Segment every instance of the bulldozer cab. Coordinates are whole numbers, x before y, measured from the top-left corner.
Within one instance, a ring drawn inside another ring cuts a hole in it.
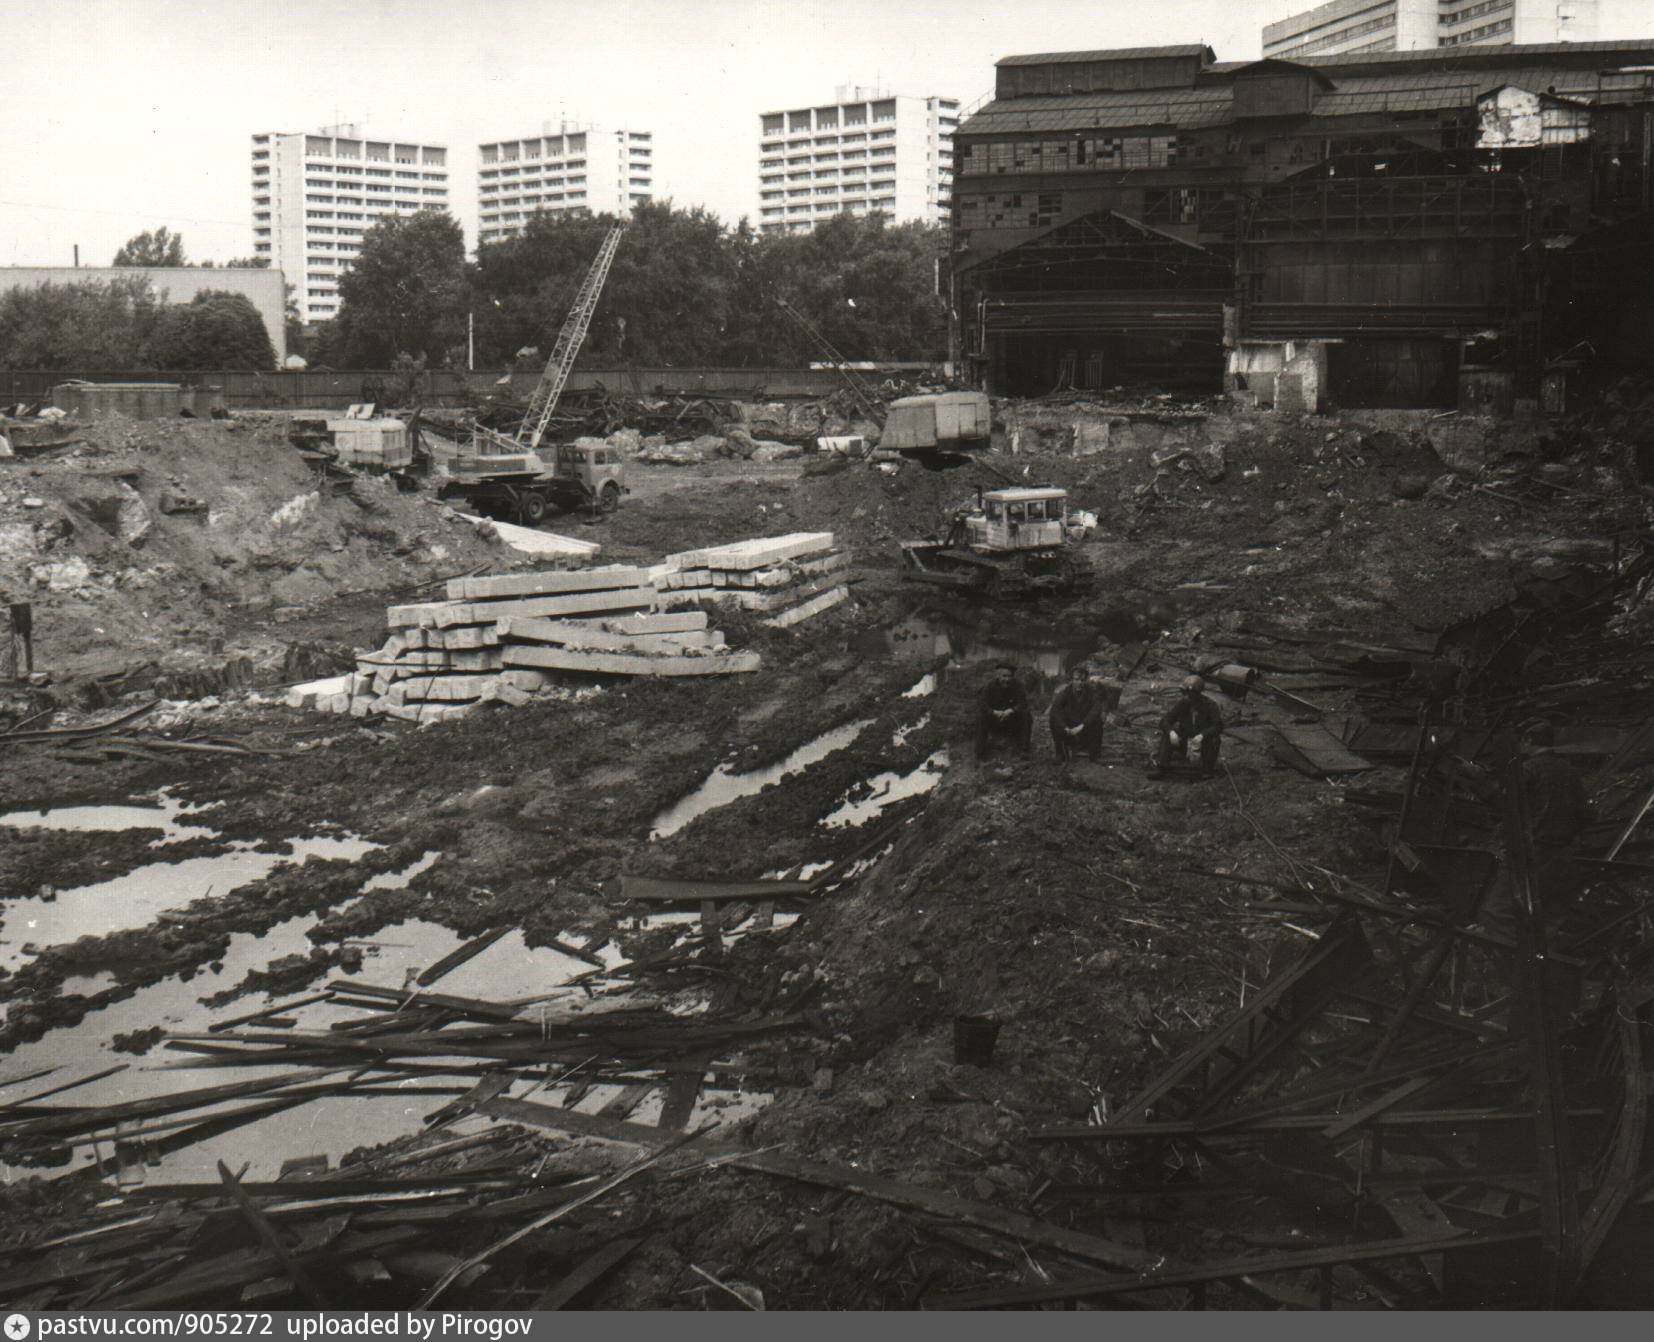
[[[1067,491],[1059,488],[1017,488],[984,492],[979,509],[965,519],[966,542],[971,548],[993,552],[1009,552],[1058,548],[1064,545],[1066,537]]]
[[[624,490],[625,476],[624,456],[621,451],[606,444],[591,446],[569,444],[558,448],[557,474],[566,478],[578,480],[585,485],[593,497],[602,497],[606,483],[612,482]]]

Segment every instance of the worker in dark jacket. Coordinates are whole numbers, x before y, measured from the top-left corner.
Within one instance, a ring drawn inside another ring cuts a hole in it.
[[[1159,726],[1159,740],[1155,767],[1164,771],[1174,759],[1187,760],[1190,745],[1198,743],[1202,770],[1209,774],[1215,771],[1221,741],[1222,717],[1218,706],[1203,694],[1205,683],[1200,676],[1190,676],[1182,682],[1182,694],[1177,704],[1162,717]]]
[[[1015,678],[1014,669],[1009,663],[1002,663],[979,694],[976,737],[976,755],[979,760],[986,759],[992,742],[997,739],[1008,741],[1022,754],[1026,754],[1029,748],[1031,733],[1031,716],[1025,691]]]
[[[1056,755],[1060,763],[1083,751],[1093,763],[1099,759],[1105,702],[1101,689],[1091,681],[1085,663],[1079,661],[1070,670],[1070,679],[1058,690],[1051,703],[1048,718]]]

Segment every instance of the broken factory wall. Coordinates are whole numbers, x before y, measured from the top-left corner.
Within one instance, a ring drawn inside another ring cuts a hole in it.
[[[1581,143],[1590,138],[1590,107],[1506,85],[1478,98],[1479,148],[1514,148]]]
[[[1242,341],[1227,355],[1225,391],[1261,408],[1275,408],[1298,413],[1316,413],[1319,409],[1327,368],[1327,341]]]

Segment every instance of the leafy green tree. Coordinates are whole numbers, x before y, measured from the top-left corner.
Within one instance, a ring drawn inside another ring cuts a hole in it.
[[[168,369],[272,369],[277,359],[262,317],[247,297],[227,291],[208,290],[197,293],[189,303],[163,308],[151,339],[150,356],[156,366]]]
[[[0,366],[18,369],[59,370],[139,369],[151,367],[150,343],[162,309],[147,277],[138,276],[60,284],[48,283],[0,294]]]
[[[399,353],[439,365],[457,348],[463,350],[470,287],[461,226],[443,211],[428,210],[408,217],[384,217],[365,234],[360,252],[339,280],[341,307],[326,340],[327,362],[339,367],[386,367]]]
[[[181,267],[187,265],[181,237],[163,226],[151,231],[145,231],[130,238],[116,253],[112,266]]]
[[[635,208],[592,321],[579,361],[588,365],[680,366],[718,361],[735,306],[740,266],[723,224],[704,209],[678,210],[665,201]],[[534,215],[521,234],[478,250],[476,319],[479,358],[492,365],[504,364],[522,347],[536,347],[548,356],[613,219],[609,216],[549,216]]]
[[[744,306],[728,351],[730,361],[742,366],[767,361],[789,364],[822,359],[820,349],[779,308],[775,300],[782,297],[851,361],[935,359],[946,357],[947,307],[937,292],[939,267],[946,253],[946,230],[918,223],[892,226],[882,213],[863,218],[841,213],[808,233],[764,235],[748,243],[743,261],[741,291]]]
[[[266,269],[270,268],[270,258],[262,256],[233,258],[223,263],[224,268],[243,268]],[[204,262],[203,265],[211,265],[211,262]]]

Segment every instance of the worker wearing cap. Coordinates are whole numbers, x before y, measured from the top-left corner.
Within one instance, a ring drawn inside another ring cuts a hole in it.
[[[976,755],[978,760],[986,759],[993,740],[1004,740],[1015,746],[1019,753],[1026,754],[1030,744],[1032,719],[1025,691],[1015,678],[1014,667],[1009,663],[1001,663],[978,697],[976,740]]]
[[[1077,662],[1070,669],[1070,678],[1056,693],[1049,708],[1048,718],[1056,755],[1060,763],[1083,751],[1093,763],[1099,760],[1105,697],[1091,680],[1085,662]]]
[[[1165,770],[1174,759],[1187,760],[1190,745],[1198,743],[1201,769],[1209,774],[1215,771],[1222,735],[1222,715],[1217,705],[1203,694],[1205,682],[1199,675],[1191,675],[1182,682],[1180,700],[1162,718],[1159,725],[1159,741],[1156,758],[1156,769]]]

